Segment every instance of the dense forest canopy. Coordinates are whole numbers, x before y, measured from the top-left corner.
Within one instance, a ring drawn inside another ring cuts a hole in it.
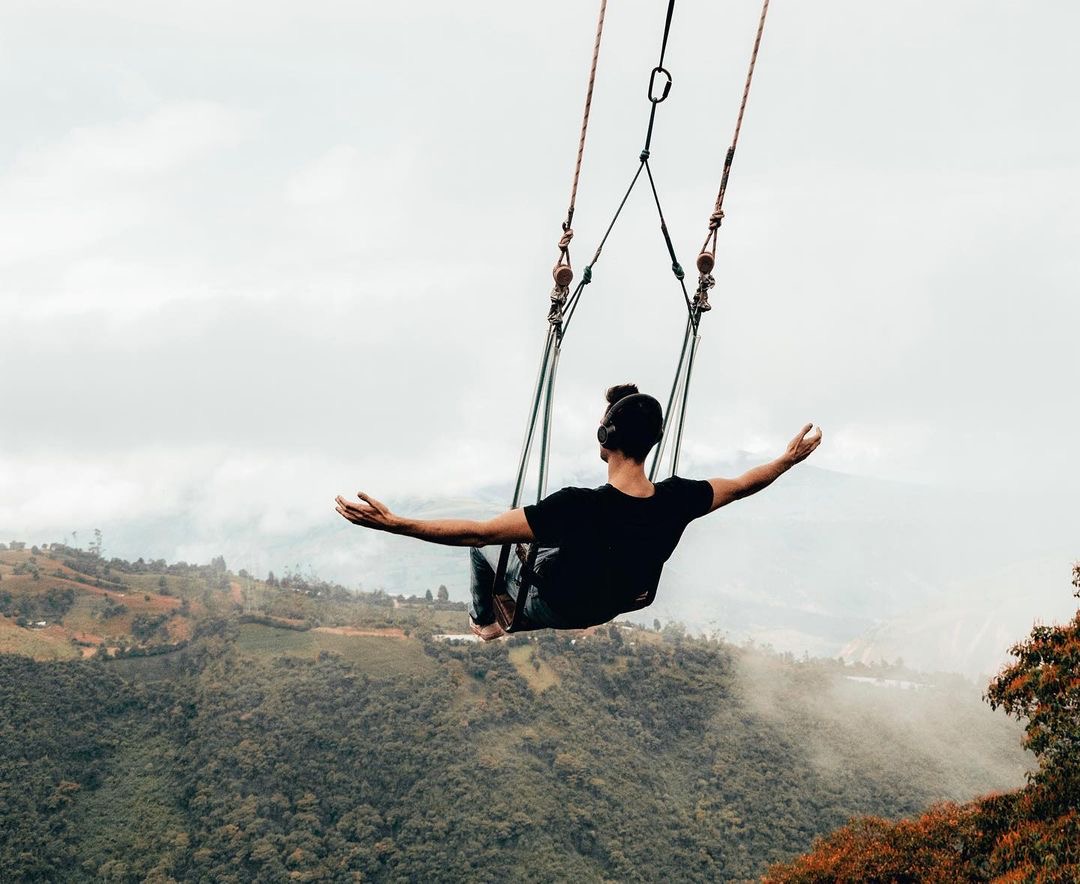
[[[465,630],[465,613],[436,590],[407,598],[355,593],[294,573],[266,581],[230,572],[220,559],[207,566],[109,560],[92,553],[60,547],[0,551],[0,592],[10,596],[0,630],[0,820],[0,878],[6,881],[121,881],[598,880],[684,881],[749,879],[809,848],[813,839],[862,814],[891,818],[1021,783],[1027,764],[1015,725],[985,708],[976,689],[960,678],[786,656],[687,636],[675,623],[648,630],[621,624],[575,633],[543,632],[488,646],[446,639]]]

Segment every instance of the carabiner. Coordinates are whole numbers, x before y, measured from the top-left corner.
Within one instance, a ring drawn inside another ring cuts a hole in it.
[[[648,96],[650,101],[654,104],[659,104],[667,98],[672,84],[672,78],[670,72],[661,66],[657,66],[652,70],[649,83]],[[666,79],[663,85],[662,94],[658,97],[654,97],[655,85],[657,74],[662,74]]]

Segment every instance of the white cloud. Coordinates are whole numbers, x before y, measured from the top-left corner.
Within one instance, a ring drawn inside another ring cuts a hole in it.
[[[337,493],[354,493],[351,483],[358,464],[341,463],[278,450],[245,451],[204,446],[177,448],[134,448],[119,454],[90,456],[76,460],[57,452],[17,456],[0,454],[0,526],[35,538],[43,532],[58,538],[73,528],[88,530],[88,526],[173,520],[185,525],[196,537],[215,536],[238,528],[270,540],[276,536],[301,534],[316,525],[332,521],[332,497]]]
[[[298,206],[319,206],[344,202],[351,203],[363,194],[364,184],[372,176],[372,171],[357,148],[351,145],[337,145],[296,173],[287,184],[287,199]]]
[[[214,102],[187,101],[163,106],[140,118],[102,125],[76,127],[60,142],[24,152],[16,160],[13,171],[19,182],[30,190],[39,187],[47,194],[63,195],[68,189],[86,186],[105,189],[117,184],[124,185],[171,171],[238,139],[243,132],[243,116]]]
[[[0,237],[6,245],[0,253],[0,268],[40,260],[69,260],[72,253],[161,220],[171,209],[156,184],[189,168],[197,161],[239,141],[250,123],[250,116],[210,101],[188,101],[165,105],[140,118],[74,128],[56,142],[24,145],[0,178]],[[1,295],[7,300],[18,285],[7,282]]]
[[[177,462],[157,452],[138,452],[101,459],[84,458],[76,459],[63,455],[39,455],[18,459],[0,454],[0,525],[31,536],[38,532],[49,532],[55,537],[65,535],[69,529],[122,519],[138,520],[176,511],[181,504],[184,489],[175,480]]]

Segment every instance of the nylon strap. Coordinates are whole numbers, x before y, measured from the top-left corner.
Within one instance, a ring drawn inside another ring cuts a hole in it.
[[[647,159],[651,144],[656,114],[658,106],[667,96],[672,83],[671,75],[664,67],[664,63],[670,32],[675,0],[669,0],[666,15],[659,60],[650,77],[649,90],[649,97],[651,104],[644,147],[642,160]],[[654,97],[654,89],[657,73],[661,73],[667,78],[660,98]]]

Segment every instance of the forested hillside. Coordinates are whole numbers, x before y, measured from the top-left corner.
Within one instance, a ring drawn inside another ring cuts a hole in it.
[[[127,563],[59,548],[0,552],[0,593],[5,593],[5,653],[0,659],[0,880],[163,881],[558,880],[683,881],[752,879],[856,815],[894,817],[1021,783],[1027,760],[1019,748],[1019,728],[979,703],[978,691],[960,679],[792,658],[685,636],[675,623],[656,631],[615,625],[588,632],[534,634],[488,645],[447,641],[440,633],[463,631],[465,614],[437,596],[409,599],[359,595],[293,574],[267,582],[229,573],[222,560],[208,566]],[[149,632],[137,617],[167,617]]]

